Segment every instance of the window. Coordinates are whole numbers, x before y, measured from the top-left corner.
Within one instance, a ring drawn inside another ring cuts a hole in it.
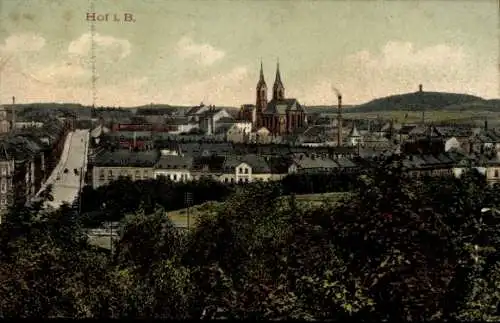
[[[140,170],[136,170],[135,172],[135,176],[136,178],[140,178],[141,176]]]
[[[248,183],[249,182],[249,178],[245,178],[245,182]]]
[[[243,169],[241,168],[239,168],[238,172],[241,173],[243,173]]]
[[[497,178],[499,177],[499,172],[500,171],[496,170],[494,172],[494,177]]]
[[[176,181],[177,179],[177,174],[174,174],[173,176],[173,180]]]
[[[99,178],[100,180],[104,180],[105,176],[105,174],[104,170],[101,169],[99,173]]]
[[[5,198],[1,198],[3,199],[0,199],[0,205],[4,206],[5,204],[6,206],[7,202]]]
[[[227,181],[229,181],[227,177],[225,179],[224,177],[224,182],[227,183],[229,182]]]
[[[1,182],[1,192],[5,193],[7,190],[7,184],[5,179],[2,179]]]
[[[1,175],[3,176],[7,176],[7,168],[6,167],[2,167],[1,171]]]
[[[244,171],[245,174],[248,174],[249,172],[248,168],[245,168]]]

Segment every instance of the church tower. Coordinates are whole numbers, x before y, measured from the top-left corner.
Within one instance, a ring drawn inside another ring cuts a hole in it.
[[[283,100],[285,97],[285,89],[281,80],[280,72],[279,67],[279,60],[277,63],[277,67],[275,80],[273,88],[273,100]]]
[[[267,96],[267,86],[265,81],[264,76],[262,61],[261,62],[260,72],[260,76],[256,89],[256,105],[257,123],[260,127],[262,120],[262,113],[266,110],[267,106],[268,97]]]

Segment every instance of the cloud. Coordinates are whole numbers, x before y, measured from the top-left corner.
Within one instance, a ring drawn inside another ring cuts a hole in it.
[[[3,44],[0,45],[0,52],[5,53],[16,54],[22,52],[35,52],[40,50],[44,47],[46,43],[45,38],[33,33],[22,33],[18,34],[12,35],[5,39]]]
[[[131,45],[129,41],[125,39],[116,38],[111,36],[107,36],[96,33],[94,36],[94,43],[96,51],[95,56],[96,54],[99,60],[108,60],[123,59],[130,55],[131,51]],[[68,53],[81,56],[90,56],[92,41],[90,33],[86,33],[70,43],[68,47]]]
[[[400,42],[390,41],[382,48],[380,54],[376,55],[364,50],[349,56],[347,59],[356,63],[361,63],[363,66],[373,68],[417,68],[428,67],[432,68],[448,66],[451,64],[456,65],[463,65],[466,61],[466,55],[462,47],[453,47],[444,44],[440,44],[420,49],[416,49],[412,43],[408,42]]]
[[[41,65],[31,65],[30,68],[22,68],[20,74],[36,83],[50,85],[55,87],[59,86],[63,87],[76,86],[91,86],[92,72],[89,59],[91,42],[91,37],[89,33],[81,35],[78,39],[71,41],[65,53],[61,53],[61,57],[56,61],[52,63]],[[96,34],[94,38],[94,43],[97,49],[95,53],[97,57],[98,62],[116,61],[127,57],[131,51],[131,46],[128,40],[115,38],[114,37]],[[107,64],[107,69],[113,68],[112,64]],[[0,59],[0,67],[3,65]]]
[[[246,96],[249,90],[244,83],[246,81],[248,74],[248,69],[240,65],[225,73],[216,74],[212,77],[207,79],[186,84],[181,86],[173,92],[171,92],[171,97],[168,102],[175,102],[181,100],[185,102],[195,102],[202,101],[206,104],[220,104],[220,102],[231,102],[231,104],[235,104],[242,96]]]
[[[46,41],[41,37],[27,34],[22,36],[17,35],[9,37],[0,48],[0,69],[2,80],[9,78],[9,82],[0,82],[1,92],[10,95],[16,95],[22,102],[54,101],[80,102],[91,105],[92,97],[92,71],[89,58],[91,41],[89,34],[84,34],[77,39],[71,41],[66,51],[56,53],[51,61],[45,62],[30,58],[28,51],[43,50]],[[125,101],[128,94],[141,92],[137,90],[145,83],[145,79],[141,78],[137,79],[133,76],[128,76],[122,81],[117,81],[114,77],[116,68],[114,64],[104,64],[106,73],[102,73],[103,79],[99,81],[99,90],[109,97],[113,97]],[[95,35],[96,53],[99,63],[105,63],[110,60],[115,61],[127,57],[131,51],[131,44],[126,40],[98,34]],[[114,84],[109,87],[105,84]]]
[[[29,75],[39,82],[56,85],[73,85],[79,82],[88,82],[90,79],[91,71],[83,66],[77,63],[74,64],[69,61],[64,62],[51,64],[45,67],[42,67],[32,74]]]
[[[225,56],[225,52],[221,50],[215,48],[209,44],[197,44],[191,39],[187,37],[183,37],[178,41],[176,49],[178,54],[180,58],[185,59],[189,59],[194,61],[198,64],[208,66],[213,64],[217,61],[221,59]]]
[[[498,70],[490,67],[497,65],[492,61],[483,61],[483,69],[471,68],[476,65],[476,58],[463,47],[440,44],[419,48],[409,42],[403,42],[389,41],[377,51],[362,50],[346,57],[341,65],[324,66],[321,71],[316,73],[316,79],[306,82],[297,89],[298,98],[309,105],[322,104],[333,104],[336,100],[332,86],[337,87],[342,92],[345,103],[362,103],[377,98],[399,93],[407,93],[417,91],[419,84],[423,84],[424,91],[467,93],[485,97],[498,97]],[[337,79],[328,78],[322,75],[335,75]]]

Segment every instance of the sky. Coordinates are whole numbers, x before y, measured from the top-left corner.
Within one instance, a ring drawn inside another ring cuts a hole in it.
[[[413,92],[422,84],[424,91],[467,93],[486,98],[500,98],[499,3],[494,0],[458,1],[420,0],[393,1],[331,0],[313,1],[299,0],[108,0],[62,0],[0,0],[0,104],[10,103],[13,95],[18,103],[49,102],[69,102],[90,105],[95,101],[96,106],[134,106],[146,104],[196,105],[200,103],[238,107],[243,104],[255,103],[255,91],[262,59],[267,87],[272,88],[278,58],[286,97],[296,98],[304,105],[327,105],[336,103],[335,88],[341,91],[345,104],[358,104],[393,94]],[[109,15],[108,21],[91,21],[86,18],[89,12]],[[124,13],[132,14],[133,21],[124,21]],[[112,21],[114,13],[121,21]],[[93,38],[91,31],[92,23],[95,29]]]

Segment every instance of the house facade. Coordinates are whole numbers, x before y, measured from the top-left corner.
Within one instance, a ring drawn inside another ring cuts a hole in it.
[[[104,185],[106,185],[120,177],[128,177],[135,181],[154,178],[154,168],[160,156],[160,152],[156,150],[144,151],[134,151],[122,149],[123,150],[111,151],[103,151],[99,154],[95,156],[92,162],[92,185],[94,189]]]

